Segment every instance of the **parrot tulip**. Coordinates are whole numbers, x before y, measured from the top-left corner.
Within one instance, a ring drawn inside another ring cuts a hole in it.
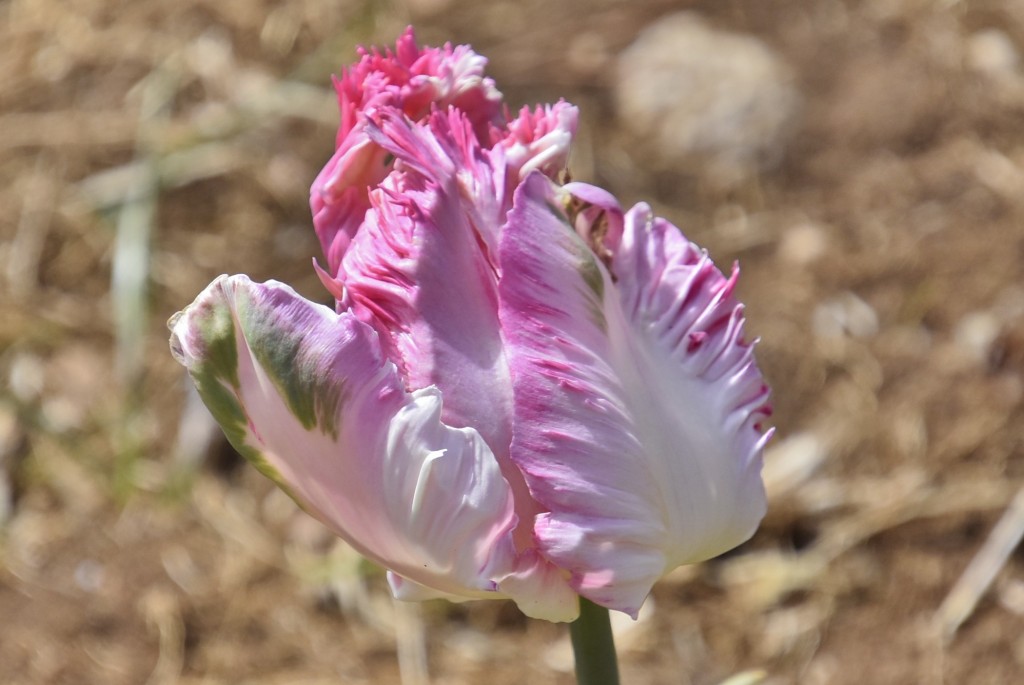
[[[313,184],[311,206],[327,264],[317,272],[337,303],[333,309],[305,300],[285,284],[222,275],[171,321],[173,354],[190,372],[202,397],[236,449],[353,548],[388,569],[391,588],[398,598],[512,598],[526,615],[567,622],[579,615],[578,597],[635,616],[655,582],[674,567],[711,558],[747,540],[765,512],[760,458],[767,439],[768,390],[744,335],[743,309],[734,296],[737,270],[726,278],[703,251],[643,203],[625,212],[608,192],[587,184],[563,182],[577,111],[565,102],[508,115],[493,82],[483,76],[484,60],[466,47],[418,48],[410,30],[399,40],[394,53],[370,51],[336,83],[343,117],[334,156]]]

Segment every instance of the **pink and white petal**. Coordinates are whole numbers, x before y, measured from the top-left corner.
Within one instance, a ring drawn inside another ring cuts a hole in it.
[[[451,602],[460,603],[474,599],[470,597],[451,594],[434,589],[408,579],[390,570],[385,574],[388,584],[394,598],[400,601],[411,602],[418,602],[439,599],[443,599]]]
[[[316,232],[327,261],[327,271],[333,277],[337,277],[343,257],[353,237],[359,229],[370,206],[369,189],[382,181],[390,170],[391,165],[386,152],[367,138],[361,128],[353,131],[313,182],[310,192],[310,205]]]
[[[529,549],[520,554],[517,560],[517,569],[498,583],[498,592],[503,596],[513,600],[526,616],[556,622],[570,622],[579,617],[579,606],[578,595],[570,586],[564,573],[539,555],[535,549]],[[464,602],[475,598],[442,592],[410,580],[390,570],[387,577],[393,596],[401,601],[419,601],[443,599],[453,602]]]
[[[511,384],[506,364],[497,313],[497,275],[482,232],[498,232],[497,216],[481,216],[481,205],[493,197],[491,171],[464,118],[452,110],[451,115],[436,113],[430,125],[415,124],[396,112],[381,113],[380,128],[371,128],[371,138],[396,157],[396,170],[371,196],[373,207],[343,262],[346,292],[362,317],[380,329],[411,390],[436,385],[445,395],[445,422],[453,426],[474,426],[500,456],[506,452],[511,436]]]
[[[765,400],[765,389],[741,333],[742,316],[729,314],[723,327],[718,310],[737,308],[721,275],[688,263],[691,246],[673,226],[677,240],[659,223],[654,229],[641,210],[629,212],[620,244],[611,259],[616,281],[577,232],[564,209],[569,198],[540,174],[532,174],[520,188],[501,242],[501,259],[506,268],[500,285],[501,315],[514,382],[516,410],[511,458],[522,469],[533,496],[549,511],[537,517],[535,533],[541,553],[572,574],[573,587],[594,602],[635,615],[656,579],[679,564],[704,560],[737,545],[751,535],[764,510],[764,494],[759,475],[761,448],[765,439],[754,425]]]
[[[441,422],[441,395],[435,387],[407,393],[395,368],[381,353],[375,331],[352,316],[304,300],[284,284],[254,284],[246,276],[220,277],[172,322],[172,350],[193,376],[202,397],[237,450],[294,497],[305,508],[364,555],[414,581],[446,593],[470,597],[496,597],[497,582],[515,570],[511,532],[516,523],[511,493],[490,450],[475,430],[451,428]]]
[[[340,122],[336,140],[336,153],[315,181],[311,193],[311,206],[315,224],[327,261],[327,272],[337,277],[342,257],[369,207],[367,188],[378,184],[392,166],[384,151],[368,140],[365,131],[368,118],[381,109],[392,109],[416,121],[429,117],[434,107],[444,109],[451,106],[461,111],[471,135],[480,142],[490,143],[490,129],[502,121],[502,97],[491,79],[484,76],[485,59],[467,46],[418,47],[414,32],[410,26],[398,40],[394,50],[359,49],[361,60],[333,81],[339,98]]]
[[[667,538],[667,521],[650,503],[659,489],[645,460],[644,448],[636,436],[624,393],[608,360],[607,322],[604,309],[606,282],[602,266],[570,224],[553,184],[541,174],[532,174],[520,188],[501,243],[501,258],[506,267],[500,286],[502,320],[514,382],[515,418],[511,457],[523,472],[532,494],[548,512],[537,517],[535,533],[541,552],[572,575],[572,584],[580,594],[611,608],[635,614],[654,582],[665,570],[666,560],[658,542]],[[624,578],[624,572],[636,568],[652,569],[641,581]],[[629,527],[628,535],[617,537],[624,525]]]
[[[521,551],[517,558],[517,569],[500,581],[498,587],[499,591],[511,598],[525,615],[554,622],[570,622],[579,617],[579,600],[576,590],[571,586],[567,574],[540,554],[536,548],[528,548]]]
[[[504,148],[511,179],[520,180],[534,170],[539,170],[554,180],[566,167],[570,150],[578,124],[578,108],[561,100],[553,105],[538,106],[532,110],[527,107],[522,108],[517,118],[509,122],[506,127],[492,129],[494,144]]]
[[[437,386],[445,396],[443,420],[451,426],[474,426],[495,454],[514,493],[521,524],[515,539],[519,550],[532,546],[532,522],[537,510],[518,469],[507,458],[511,439],[512,389],[498,317],[497,272],[497,239],[503,219],[487,154],[480,149],[460,112],[435,113],[426,124],[417,124],[393,111],[381,111],[378,123],[368,129],[372,139],[395,156],[395,171],[370,195],[374,205],[344,258],[345,292],[358,316],[379,329],[390,357],[395,360],[409,389]],[[503,166],[496,176],[503,179]]]
[[[377,106],[386,105],[396,107],[415,120],[427,116],[435,103],[442,108],[452,106],[464,110],[481,140],[486,140],[489,126],[501,120],[502,98],[493,81],[483,75],[487,60],[467,46],[417,47],[414,30],[410,26],[397,41],[394,51],[359,48],[360,61],[334,81],[342,114],[337,139],[339,145],[360,120],[364,113]]]
[[[434,111],[424,122],[414,122],[394,108],[382,108],[375,112],[367,128],[368,137],[395,157],[397,167],[410,170],[410,190],[419,189],[427,191],[417,203],[423,206],[430,204],[434,192],[445,193],[450,201],[458,204],[458,211],[465,215],[474,238],[486,246],[485,254],[493,269],[498,270],[496,255],[499,233],[508,208],[502,201],[506,179],[506,169],[503,149],[490,150],[483,148],[474,135],[469,118],[461,110]]]

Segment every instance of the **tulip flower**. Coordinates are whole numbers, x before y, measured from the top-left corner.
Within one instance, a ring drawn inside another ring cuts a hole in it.
[[[221,276],[171,322],[173,354],[190,372],[203,399],[237,450],[356,550],[388,569],[391,588],[398,598],[512,598],[527,616],[569,622],[580,614],[580,598],[635,617],[655,582],[673,568],[713,557],[747,540],[764,514],[765,498],[760,475],[769,394],[744,333],[743,309],[734,296],[737,268],[727,277],[674,226],[642,203],[625,211],[608,192],[583,183],[562,183],[577,112],[565,102],[508,115],[492,82],[483,76],[484,60],[465,47],[419,48],[408,31],[393,52],[369,52],[337,82],[342,118],[335,154],[313,185],[311,205],[327,263],[317,271],[336,303],[333,308],[307,301],[281,282],[254,283],[244,275]]]

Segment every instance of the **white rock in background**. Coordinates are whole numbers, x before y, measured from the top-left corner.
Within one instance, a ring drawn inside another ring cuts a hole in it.
[[[1016,72],[1020,63],[1020,55],[1011,38],[1004,32],[998,29],[986,29],[977,32],[970,36],[967,43],[967,61],[971,69],[994,76],[1012,74]]]
[[[826,232],[821,226],[808,222],[803,222],[790,227],[783,233],[778,246],[778,254],[780,258],[788,263],[796,265],[807,265],[815,261],[825,253],[828,247],[828,240]]]
[[[989,359],[993,344],[1000,334],[1002,327],[1000,319],[993,313],[988,311],[977,311],[966,314],[957,324],[954,333],[955,341],[959,347],[979,363],[984,363]]]
[[[815,335],[824,338],[842,337],[847,335],[856,338],[868,338],[878,333],[880,325],[876,311],[866,302],[852,292],[844,291],[829,300],[818,305],[813,314],[812,324]]]
[[[685,12],[667,16],[648,26],[618,58],[615,88],[619,116],[624,126],[638,139],[645,152],[658,154],[664,162],[692,167],[694,172],[717,184],[727,186],[776,161],[794,128],[801,98],[795,87],[792,71],[769,47],[755,37],[712,29],[697,15]]]
[[[37,400],[42,393],[45,385],[46,371],[44,362],[38,357],[30,353],[21,352],[16,354],[10,365],[9,378],[9,388],[13,396],[22,403],[29,404]]]

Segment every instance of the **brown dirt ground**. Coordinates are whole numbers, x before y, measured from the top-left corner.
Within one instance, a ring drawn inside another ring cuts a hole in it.
[[[1024,71],[991,45],[1024,49],[1024,9],[1016,0],[726,1],[547,2],[244,0],[5,0],[0,12],[0,373],[0,683],[427,683],[537,683],[569,683],[563,627],[525,620],[506,604],[393,606],[378,571],[361,564],[234,457],[201,416],[184,412],[186,384],[166,348],[165,320],[222,271],[283,280],[323,300],[308,260],[317,253],[306,205],[308,184],[332,150],[335,112],[327,76],[352,59],[356,43],[390,43],[407,22],[418,25],[422,42],[468,42],[491,59],[490,71],[513,104],[566,98],[582,106],[584,120],[575,176],[607,185],[625,200],[649,199],[722,263],[742,262],[740,291],[775,398],[778,437],[767,461],[773,475],[770,515],[755,539],[727,558],[674,573],[655,588],[651,614],[620,640],[623,682],[713,684],[739,673],[764,683],[1011,683],[1024,681],[1024,557],[1012,553],[959,631],[944,642],[936,631],[938,608],[1024,482],[1024,279]],[[780,163],[725,189],[703,181],[699,168],[647,158],[615,122],[611,63],[649,21],[683,6],[700,12],[712,26],[756,36],[789,63],[804,105]]]

